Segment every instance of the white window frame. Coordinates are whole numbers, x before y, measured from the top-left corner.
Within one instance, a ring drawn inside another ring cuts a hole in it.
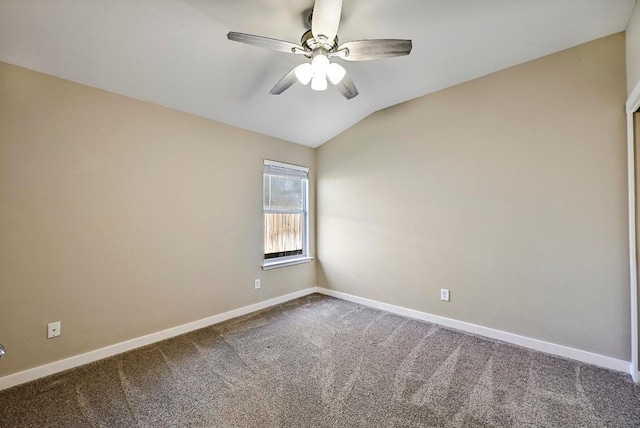
[[[262,247],[263,259],[262,269],[266,270],[309,262],[314,259],[309,256],[309,180],[308,176],[309,172],[309,168],[307,167],[284,163],[265,159],[263,165],[263,171],[265,166],[271,166],[303,172],[307,175],[303,189],[303,221],[302,254],[268,259],[264,259],[264,250],[265,246],[264,237],[264,221],[266,213],[298,213],[298,211],[282,210],[265,210],[263,204],[263,214],[262,218],[263,228],[262,232],[263,238],[263,243]],[[265,174],[263,173],[262,199],[264,199],[264,180]]]

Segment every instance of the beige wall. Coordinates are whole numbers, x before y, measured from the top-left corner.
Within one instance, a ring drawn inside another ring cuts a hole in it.
[[[260,267],[262,260],[262,162],[264,158],[315,167],[315,150],[12,66],[0,63],[0,290],[0,341],[7,349],[7,356],[0,361],[0,376],[144,335],[316,285],[315,262],[263,272]],[[46,322],[62,321],[62,337],[46,340]],[[262,289],[254,292],[253,279],[262,278]]]
[[[626,44],[627,66],[627,91],[629,95],[640,81],[640,6],[637,2],[626,31]]]
[[[625,35],[620,33],[375,113],[318,149],[317,227],[319,284],[331,289],[630,361],[625,118]],[[451,303],[439,301],[440,288],[451,289]]]

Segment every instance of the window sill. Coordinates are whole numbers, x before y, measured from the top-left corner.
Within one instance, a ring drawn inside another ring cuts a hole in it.
[[[306,263],[313,261],[313,257],[300,257],[300,258],[285,260],[267,263],[263,263],[262,268],[263,270],[267,270],[279,268],[289,266]]]

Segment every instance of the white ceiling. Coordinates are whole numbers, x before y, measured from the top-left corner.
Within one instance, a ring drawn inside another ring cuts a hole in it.
[[[305,58],[228,41],[226,32],[235,31],[272,37],[298,43],[304,31],[304,12],[313,6],[312,0],[0,0],[0,60],[116,93],[158,104],[311,147],[317,147],[375,111],[542,56],[625,30],[636,0],[344,0],[342,19],[338,35],[341,42],[371,38],[404,38],[414,40],[411,56],[363,62],[342,62],[357,85],[360,95],[351,100],[344,99],[332,88],[320,93],[298,83],[278,97],[268,92],[280,78]]]

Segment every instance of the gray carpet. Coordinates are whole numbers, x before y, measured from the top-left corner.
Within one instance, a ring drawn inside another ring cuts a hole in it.
[[[188,427],[640,427],[640,390],[627,375],[497,342],[320,295],[313,295],[272,308],[14,388],[0,392],[0,426],[5,427]]]

